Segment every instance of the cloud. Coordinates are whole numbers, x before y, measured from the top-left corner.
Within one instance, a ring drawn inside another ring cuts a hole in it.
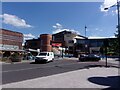
[[[57,24],[53,26],[53,28],[58,29],[62,29],[63,28],[61,24],[57,23],[55,23]]]
[[[113,17],[116,13],[117,15],[117,10],[110,10],[112,11],[109,10],[112,6],[113,7],[117,5],[117,0],[103,0],[105,1],[103,3],[100,7],[101,12],[104,12],[106,17],[108,15],[108,11],[109,11],[109,12]],[[109,8],[107,9],[105,11],[105,8]],[[120,0],[118,0],[119,2]]]
[[[32,39],[36,37],[30,33],[28,34],[23,34],[24,36],[24,40]]]
[[[3,19],[3,23],[13,25],[13,26],[26,28],[33,27],[31,25],[27,24],[25,20],[18,17],[14,15],[6,14],[2,14],[4,15],[0,15],[0,19],[1,17]]]
[[[56,23],[57,24],[52,27],[56,30],[53,31],[53,34],[58,33],[64,31],[70,31],[76,34],[80,34],[79,31],[72,29],[67,29],[69,28],[66,29],[62,27],[64,26],[60,25],[62,24]]]
[[[30,33],[28,34],[23,34],[23,41],[22,46],[24,46],[25,45],[25,41],[28,40],[35,38],[35,36]]]
[[[100,37],[104,35],[101,33],[104,33],[104,29],[96,27],[90,27],[90,28],[86,33],[88,37]]]
[[[100,7],[100,8],[102,12],[106,12],[107,11],[103,9],[105,8],[109,8],[114,5],[116,5],[117,1],[118,0],[104,0],[104,2]],[[119,0],[119,1],[120,1],[120,0]]]
[[[99,28],[95,28],[95,31],[99,31],[97,32],[102,31],[103,31],[103,30]],[[94,30],[94,29],[93,28],[93,30]]]
[[[0,15],[0,18],[2,18],[2,15]]]
[[[107,13],[108,11],[109,10],[105,10],[105,7],[103,3],[100,7],[101,12],[103,12]]]
[[[112,14],[113,16],[119,12],[116,10],[112,10]]]

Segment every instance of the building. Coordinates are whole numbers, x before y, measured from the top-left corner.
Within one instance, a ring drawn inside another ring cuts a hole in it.
[[[52,35],[48,34],[41,34],[39,38],[37,39],[26,40],[25,45],[25,49],[36,49],[34,50],[40,49],[40,51],[52,51],[51,40],[52,42]]]
[[[13,52],[18,51],[22,51],[23,36],[23,34],[19,32],[15,32],[10,30],[2,29],[0,29],[0,52],[3,53],[3,56],[9,56],[10,54],[10,52],[15,51]]]
[[[62,54],[63,52],[67,54],[70,54],[68,53],[72,54],[75,52],[73,52],[75,41],[76,43],[76,38],[84,39],[85,37],[78,35],[75,33],[71,31],[63,31],[52,35],[48,34],[41,34],[39,38],[37,39],[26,40],[25,44],[25,48],[28,49],[40,49],[40,51],[52,51],[56,54]]]
[[[65,48],[65,53],[68,54],[73,54],[73,56],[78,57],[79,54],[84,53],[88,54],[89,53],[93,53],[100,54],[101,52],[100,53],[101,48],[106,47],[106,46],[110,48],[110,43],[116,40],[116,38],[88,38],[77,34],[71,31],[64,31],[54,34],[53,35],[53,41],[60,42],[64,44],[60,47]]]
[[[79,35],[77,33],[70,31],[63,31],[52,35],[53,41],[57,42],[61,42],[62,44],[62,48],[65,48],[65,53],[68,54],[74,54],[74,46],[76,42],[76,39],[79,39],[77,38],[82,39],[86,39],[86,37]]]
[[[103,39],[76,39],[75,50],[76,54],[81,53],[87,53],[98,52],[100,48],[104,43],[103,44]]]
[[[52,35],[48,34],[42,34],[40,35],[41,43],[41,48],[40,46],[41,51],[48,51],[48,52],[52,51],[52,47],[51,43],[52,39]]]
[[[38,39],[34,39],[26,40],[25,44],[24,48],[25,46],[25,49],[36,49],[34,50],[40,49],[41,45],[41,39],[39,37]]]
[[[89,38],[87,39],[76,39],[75,50],[75,54],[77,55],[83,53],[94,53],[98,54],[105,53],[105,51],[101,50],[104,48],[105,50],[105,47],[108,47],[108,51],[109,49],[108,53],[112,51],[114,52],[118,50],[109,50],[114,48],[113,47],[113,46],[110,45],[114,43],[113,42],[117,40],[117,38]]]

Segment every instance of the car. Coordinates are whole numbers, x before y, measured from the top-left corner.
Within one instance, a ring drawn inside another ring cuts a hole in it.
[[[95,54],[81,54],[79,58],[79,61],[97,61],[101,60],[100,56]]]
[[[41,61],[45,62],[49,62],[54,60],[54,53],[52,52],[41,52],[36,56],[35,61],[36,62],[43,62]]]
[[[69,58],[73,57],[73,54],[66,54],[68,55],[64,55],[64,57],[69,57]]]

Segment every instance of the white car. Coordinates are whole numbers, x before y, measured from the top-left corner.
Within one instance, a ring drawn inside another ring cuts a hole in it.
[[[42,61],[47,62],[55,60],[54,59],[54,53],[52,52],[41,52],[36,56],[35,61],[36,62],[40,62]]]

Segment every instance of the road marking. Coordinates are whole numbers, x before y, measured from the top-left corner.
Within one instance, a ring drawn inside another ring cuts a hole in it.
[[[59,66],[70,65],[79,64],[77,63],[73,63],[71,64],[66,64],[54,65],[50,66],[40,67],[29,68],[16,70],[12,70],[4,71],[0,72],[1,73],[14,72],[27,70],[35,69],[39,68],[37,69],[42,69],[50,67],[54,67],[58,66],[59,68]]]

